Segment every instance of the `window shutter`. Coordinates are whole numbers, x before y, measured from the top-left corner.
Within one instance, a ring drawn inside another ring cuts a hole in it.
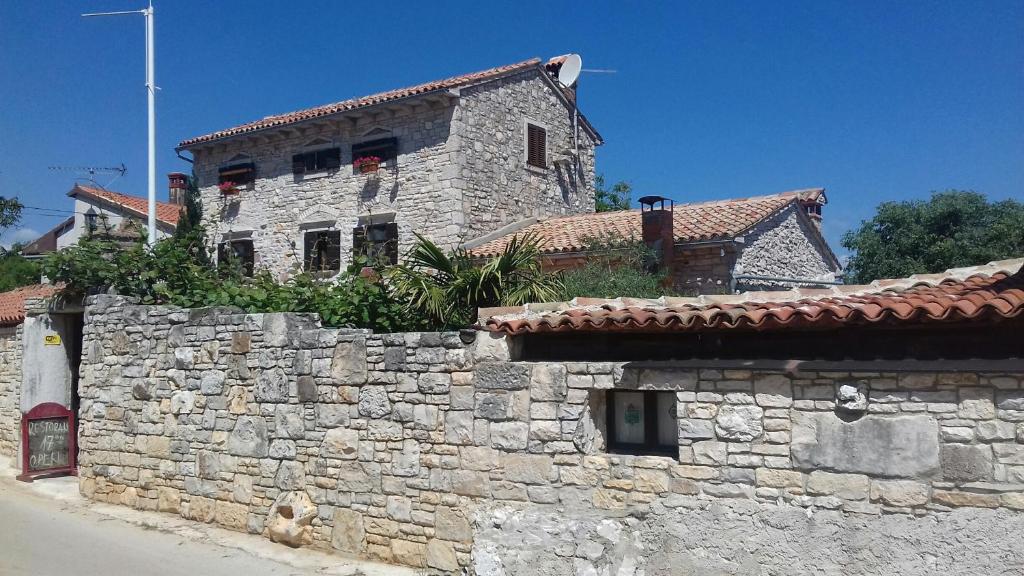
[[[532,166],[546,168],[546,130],[538,126],[531,124],[527,124],[527,163]]]
[[[323,152],[323,163],[322,168],[329,170],[338,169],[340,166],[340,148],[333,148]]]
[[[358,226],[353,229],[353,240],[352,247],[353,245],[352,253],[354,258],[357,257],[364,256],[366,252],[366,236],[364,228]]]
[[[317,236],[317,232],[306,232],[304,235],[304,268],[307,272],[315,269],[315,262],[316,254],[315,252]]]
[[[390,264],[395,265],[398,261],[398,227],[397,223],[388,223],[386,226],[386,238],[387,236],[386,254]]]
[[[300,176],[304,174],[305,170],[305,162],[303,154],[297,154],[293,155],[292,168],[294,174]]]

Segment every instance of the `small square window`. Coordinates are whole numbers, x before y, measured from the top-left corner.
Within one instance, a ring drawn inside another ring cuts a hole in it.
[[[304,236],[304,267],[306,271],[315,272],[337,272],[341,269],[340,246],[340,231],[321,230],[306,232]]]
[[[384,138],[360,143],[352,145],[352,161],[354,162],[360,158],[369,157],[378,157],[382,166],[391,166],[397,161],[398,149],[398,145],[397,138]]]
[[[220,168],[218,172],[218,184],[223,184],[227,182],[233,183],[239,187],[248,186],[254,183],[255,179],[255,164],[249,163],[234,164]]]
[[[546,130],[539,126],[527,123],[527,164],[534,167],[541,168],[547,168],[546,147]]]
[[[252,276],[254,269],[254,252],[253,241],[249,239],[239,239],[237,240],[226,240],[218,245],[217,256],[218,266],[231,265],[237,265],[241,267],[242,271],[245,276]]]
[[[340,148],[331,148],[301,153],[293,155],[293,173],[298,176],[334,170],[340,168]]]
[[[608,451],[633,454],[652,454],[677,456],[678,451],[678,438],[676,408],[676,396],[674,392],[645,391],[609,391],[607,398]]]
[[[365,256],[371,264],[386,264],[395,265],[398,261],[398,225],[393,222],[356,227],[353,231],[353,252],[356,257]]]

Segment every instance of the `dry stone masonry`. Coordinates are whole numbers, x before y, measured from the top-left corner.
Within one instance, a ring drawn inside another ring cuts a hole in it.
[[[11,456],[17,456],[20,439],[20,422],[21,418],[20,397],[22,363],[21,359],[22,351],[21,325],[10,327],[0,327],[0,455]]]
[[[135,305],[125,298],[98,296],[87,309],[81,389],[81,488],[89,498],[211,522],[293,546],[310,546],[445,572],[465,571],[482,575],[547,574],[685,574],[813,571],[857,574],[898,573],[996,573],[1024,569],[1018,538],[1024,526],[1024,392],[1021,373],[795,372],[684,368],[671,363],[542,363],[514,361],[508,341],[481,332],[373,334],[364,331],[320,328],[315,315],[246,314],[230,309],[189,310]],[[606,452],[605,393],[611,388],[674,391],[679,449],[675,456],[636,456]]]

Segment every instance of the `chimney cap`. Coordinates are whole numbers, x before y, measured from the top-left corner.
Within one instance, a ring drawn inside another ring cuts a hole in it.
[[[640,197],[638,200],[643,209],[645,207],[650,210],[655,210],[654,204],[659,203],[662,205],[658,209],[664,209],[666,200],[668,202],[671,209],[674,205],[674,202],[670,199],[665,197],[654,195]]]

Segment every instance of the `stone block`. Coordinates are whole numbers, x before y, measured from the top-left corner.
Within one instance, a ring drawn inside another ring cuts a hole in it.
[[[634,489],[640,492],[645,492],[659,494],[664,493],[669,491],[671,486],[669,474],[665,470],[639,468],[635,470],[633,478]]]
[[[505,478],[510,481],[531,484],[545,484],[554,479],[553,461],[550,456],[542,455],[506,454],[500,459],[505,471]]]
[[[380,465],[373,462],[343,461],[340,465],[337,485],[338,491],[363,492],[370,492],[379,491],[381,483]]]
[[[408,566],[421,567],[425,567],[426,555],[426,546],[422,543],[396,539],[391,540],[391,546],[393,557],[397,562]]]
[[[366,382],[368,374],[367,370],[365,338],[360,337],[350,342],[340,342],[335,346],[331,363],[331,375],[337,385],[359,385]]]
[[[300,490],[305,487],[305,472],[302,463],[295,461],[282,461],[275,477],[275,486],[282,490],[289,491]]]
[[[452,543],[436,539],[432,539],[427,542],[425,560],[427,566],[444,571],[453,572],[458,570],[459,566],[454,548]]]
[[[359,393],[358,410],[360,415],[371,418],[382,418],[390,414],[391,410],[391,404],[385,387],[377,385],[368,385],[361,388]]]
[[[880,501],[887,505],[901,507],[909,507],[923,505],[928,502],[930,490],[928,484],[905,480],[880,480],[871,482],[870,495],[872,501]]]
[[[762,421],[763,409],[757,406],[727,404],[720,408],[715,420],[715,431],[719,439],[735,441],[749,441],[760,437],[763,433],[763,426]]]
[[[523,390],[530,387],[530,367],[525,364],[506,362],[500,363],[488,363],[477,365],[474,381],[477,389]]]
[[[998,494],[981,494],[940,490],[935,490],[931,496],[934,502],[942,505],[956,507],[969,506],[974,507],[995,508],[1000,505],[1000,498]]]
[[[469,470],[487,471],[497,467],[499,463],[499,458],[502,453],[488,446],[463,446],[459,448],[460,461],[462,468]]]
[[[756,485],[760,486],[776,488],[803,488],[803,474],[795,471],[765,468],[759,468],[755,470],[755,477]]]
[[[924,415],[902,416],[866,416],[848,423],[831,413],[813,413],[797,412],[793,414],[792,459],[795,467],[804,470],[826,469],[837,472],[858,473],[889,477],[924,477],[936,475],[940,471],[938,433],[938,424],[932,417]]]
[[[345,552],[355,554],[363,552],[366,548],[366,533],[364,528],[363,517],[361,513],[347,508],[336,508],[333,517],[333,525],[331,533],[331,546],[335,549]]]
[[[248,416],[240,416],[227,440],[227,452],[237,456],[260,457],[268,456],[268,439],[266,422],[262,417]]]
[[[246,388],[242,386],[232,386],[229,391],[228,396],[228,412],[235,415],[245,414],[248,408],[247,401],[247,395]]]
[[[530,395],[532,399],[538,401],[555,402],[564,400],[566,396],[566,370],[564,366],[556,364],[538,364],[532,371],[530,387]]]
[[[684,439],[709,439],[715,437],[714,430],[714,423],[710,420],[702,420],[679,418],[678,423],[679,438]]]
[[[462,445],[468,445],[473,443],[473,430],[474,422],[473,413],[465,410],[459,411],[454,410],[446,412],[445,419],[445,442],[449,444]]]
[[[203,373],[200,383],[200,390],[202,394],[209,395],[218,395],[222,393],[226,376],[225,373],[219,370],[210,370]]]
[[[502,392],[496,393],[477,393],[474,413],[476,417],[494,421],[509,420],[509,407],[510,395]]]
[[[529,426],[526,422],[496,422],[491,424],[490,429],[490,433],[491,445],[495,448],[509,451],[526,449],[528,444]]]
[[[490,495],[489,477],[487,473],[467,470],[456,470],[452,472],[452,491],[456,494],[467,496],[485,497]]]
[[[755,400],[757,405],[764,407],[788,407],[792,405],[793,399],[792,385],[789,377],[779,374],[759,375],[754,381]]]
[[[472,538],[472,532],[470,524],[466,514],[463,510],[446,506],[438,506],[435,511],[434,523],[435,533],[439,538],[451,541],[467,543],[471,542]]]
[[[295,405],[280,405],[275,409],[274,428],[275,436],[280,438],[303,439],[305,434],[305,425],[302,412],[302,407]]]
[[[418,475],[420,470],[420,447],[418,442],[414,440],[405,440],[402,445],[402,451],[393,453],[392,462],[392,472],[395,476],[408,477]]]
[[[941,448],[940,458],[943,478],[948,481],[959,482],[968,482],[991,479],[993,472],[993,458],[991,449],[988,445],[943,444]]]
[[[974,387],[968,387],[958,389],[960,401],[958,408],[958,415],[960,418],[973,419],[990,419],[996,416],[995,404],[993,398],[993,390],[988,388]]]
[[[695,390],[697,382],[697,373],[693,370],[663,369],[642,369],[638,375],[638,384],[641,389],[662,390]]]
[[[852,474],[839,474],[821,471],[813,471],[809,476],[807,482],[807,492],[812,495],[833,495],[845,500],[864,500],[869,496],[870,483],[869,479],[866,475]]]
[[[248,513],[248,507],[242,504],[232,503],[224,501],[217,501],[215,508],[215,522],[219,525],[238,531],[243,531],[246,529]]]
[[[328,431],[325,435],[320,448],[320,456],[327,458],[350,459],[354,459],[358,456],[359,442],[359,434],[357,430],[346,428],[336,428]]]
[[[267,370],[261,370],[257,376],[254,388],[254,395],[257,401],[262,402],[287,402],[289,394],[288,385],[288,379],[283,369],[279,368],[274,368]]]
[[[419,375],[418,380],[418,389],[421,393],[428,394],[441,394],[448,393],[451,387],[451,375],[443,373],[424,373]]]
[[[299,402],[316,402],[318,399],[318,395],[315,380],[312,376],[304,375],[306,376],[299,376],[296,381],[297,387],[297,394]]]
[[[727,444],[723,442],[713,441],[699,441],[692,444],[693,456],[693,463],[700,465],[725,465],[727,461]]]
[[[1001,441],[1012,441],[1015,437],[1015,423],[996,420],[979,421],[975,428],[975,432],[978,439],[984,442]]]
[[[181,503],[181,496],[180,491],[171,487],[160,486],[157,490],[157,510],[160,512],[166,512],[176,514],[180,513]]]

